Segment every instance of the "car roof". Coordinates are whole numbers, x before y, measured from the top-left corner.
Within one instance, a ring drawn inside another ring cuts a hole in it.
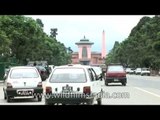
[[[33,66],[12,66],[11,69],[20,68],[36,68]]]
[[[70,64],[66,65],[57,66],[54,68],[91,68],[91,66],[87,65],[75,64]]]

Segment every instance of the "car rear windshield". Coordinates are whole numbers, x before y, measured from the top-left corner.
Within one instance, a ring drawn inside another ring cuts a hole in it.
[[[108,66],[108,70],[107,71],[113,72],[118,71],[119,72],[123,72],[124,71],[123,66]]]
[[[37,71],[35,69],[29,68],[23,69],[25,68],[20,68],[18,69],[12,69],[11,73],[10,78],[16,79],[21,78],[35,78],[39,77]]]
[[[142,68],[142,71],[149,71],[149,68]]]
[[[54,70],[51,76],[50,81],[50,82],[55,83],[81,83],[86,82],[86,77],[85,72],[83,68],[58,68]]]

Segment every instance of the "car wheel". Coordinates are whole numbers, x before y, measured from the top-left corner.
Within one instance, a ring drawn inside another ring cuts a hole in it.
[[[6,96],[7,100],[7,102],[11,102],[11,96]]]
[[[4,93],[4,98],[6,101],[7,98],[5,92]]]
[[[126,86],[126,82],[123,82],[122,85],[125,86]]]
[[[97,104],[100,105],[102,104],[102,99],[100,98],[98,99],[97,100]]]
[[[105,85],[108,86],[108,82],[106,81],[105,80]]]
[[[42,96],[39,96],[37,97],[39,102],[42,101]]]
[[[45,102],[45,105],[51,105],[47,102]]]
[[[45,105],[55,105],[55,103],[47,102],[45,99]]]
[[[87,105],[93,105],[93,100],[89,100],[91,101],[87,102]]]

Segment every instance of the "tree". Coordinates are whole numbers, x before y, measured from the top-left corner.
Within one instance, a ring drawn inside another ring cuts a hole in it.
[[[44,26],[44,24],[43,24],[41,19],[37,18],[39,19],[36,19],[36,21],[40,26],[41,27],[43,28]]]
[[[57,30],[59,29],[55,28],[51,28],[50,37],[56,38],[57,33],[58,35]]]

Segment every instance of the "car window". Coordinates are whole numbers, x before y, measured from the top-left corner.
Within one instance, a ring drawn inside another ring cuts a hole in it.
[[[101,68],[97,67],[92,67],[94,71],[95,71],[97,75],[100,75],[102,72]]]
[[[142,68],[143,71],[149,71],[149,69],[147,68]]]
[[[93,71],[93,70],[89,68],[88,70],[89,76],[91,80],[91,81],[95,81],[96,79],[96,75]]]
[[[10,78],[14,79],[21,78],[35,78],[39,77],[37,71],[35,69],[31,69],[27,68],[28,69],[12,69],[11,71]]]
[[[112,72],[117,71],[121,71],[119,72],[124,71],[123,67],[121,66],[108,66],[108,70],[106,70]]]
[[[86,82],[86,75],[84,69],[80,68],[70,68],[64,69],[66,68],[58,68],[54,70],[51,76],[50,81],[50,82],[57,83],[77,83]]]

